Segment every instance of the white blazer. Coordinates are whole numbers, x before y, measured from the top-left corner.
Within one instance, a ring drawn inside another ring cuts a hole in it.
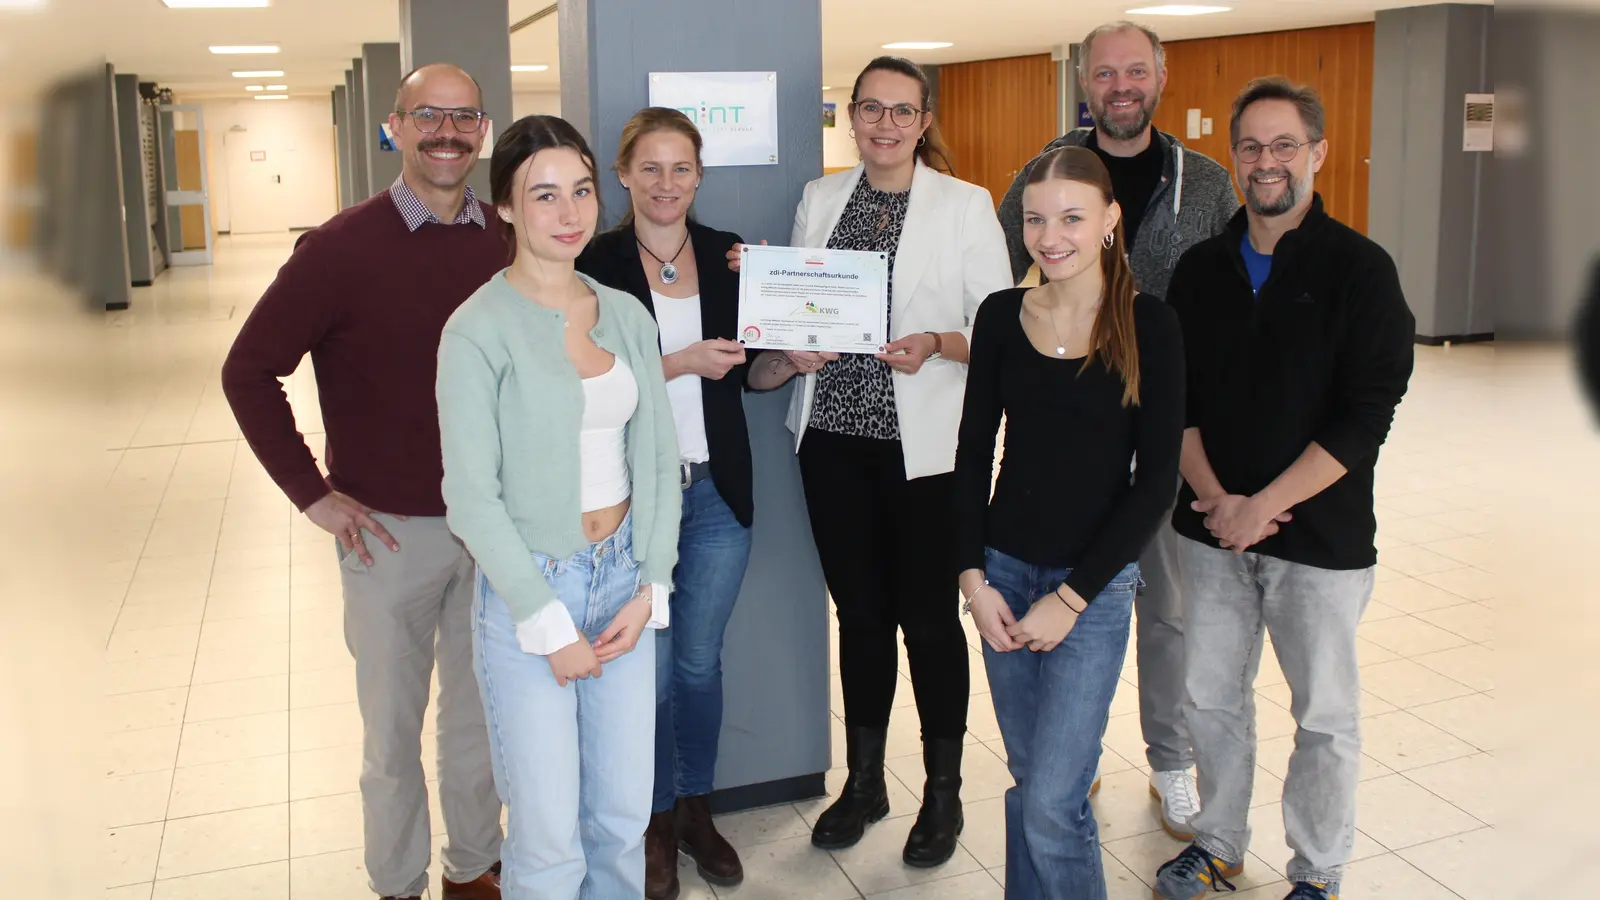
[[[970,344],[972,323],[979,305],[992,293],[1013,286],[1006,241],[988,190],[930,169],[918,159],[915,166],[905,223],[897,247],[892,283],[890,341],[921,332],[961,332]],[[905,469],[909,479],[953,471],[968,366],[946,359],[929,360],[915,376],[892,372]],[[852,169],[808,182],[797,212],[790,245],[824,249],[865,169],[860,163]],[[802,389],[794,391],[787,422],[798,449],[808,424],[816,389],[816,375],[805,375]]]

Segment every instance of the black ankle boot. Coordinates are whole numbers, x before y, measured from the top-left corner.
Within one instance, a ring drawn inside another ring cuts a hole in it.
[[[927,868],[941,865],[953,857],[959,836],[965,824],[960,798],[963,741],[959,739],[937,739],[924,742],[924,758],[926,777],[922,807],[907,840],[903,853],[903,861],[912,867]]]
[[[867,825],[881,820],[888,815],[889,807],[884,769],[887,728],[846,727],[848,777],[838,799],[819,818],[812,832],[812,844],[819,848],[833,850],[853,846],[861,840]]]

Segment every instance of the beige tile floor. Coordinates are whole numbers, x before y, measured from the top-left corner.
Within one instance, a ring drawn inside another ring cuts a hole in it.
[[[291,247],[287,237],[223,238],[214,268],[171,271],[109,322],[120,379],[107,413],[106,489],[114,517],[104,618],[108,697],[106,721],[107,897],[119,900],[183,900],[205,897],[313,900],[366,898],[358,785],[360,731],[330,539],[294,513],[242,442],[219,387],[218,368],[231,338]],[[1482,346],[1418,350],[1417,371],[1379,469],[1380,583],[1361,629],[1366,744],[1356,854],[1344,896],[1395,900],[1487,897],[1467,873],[1496,843],[1490,773],[1498,736],[1489,724],[1497,670],[1491,619],[1496,595],[1487,503],[1475,489],[1489,478],[1475,451],[1487,425],[1453,413],[1488,381],[1494,351]],[[999,898],[1004,874],[1003,793],[1010,782],[973,632],[974,680],[966,776],[967,826],[961,849],[945,867],[929,873],[902,866],[897,853],[914,817],[920,773],[916,720],[907,683],[894,717],[890,749],[893,815],[852,850],[814,851],[806,837],[822,801],[732,815],[721,824],[745,858],[749,877],[740,889],[714,892],[685,868],[685,898]],[[1106,740],[1104,788],[1096,803],[1112,900],[1146,899],[1156,866],[1181,847],[1162,833],[1146,785],[1131,647]],[[1240,898],[1267,900],[1287,893],[1279,873],[1287,860],[1278,798],[1294,738],[1288,690],[1271,654],[1265,654],[1258,684],[1261,746],[1253,820],[1255,839]],[[308,365],[287,384],[299,421],[315,445],[320,428]],[[834,759],[842,759],[842,729],[834,718]]]

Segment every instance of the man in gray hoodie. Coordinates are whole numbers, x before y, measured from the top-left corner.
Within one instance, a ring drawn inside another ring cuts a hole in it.
[[[1152,30],[1129,22],[1116,22],[1096,28],[1082,42],[1079,80],[1096,126],[1076,129],[1050,143],[1040,154],[1065,145],[1087,146],[1106,164],[1121,211],[1130,263],[1139,291],[1164,297],[1171,273],[1184,250],[1222,231],[1240,206],[1228,169],[1151,126],[1167,76],[1160,40]],[[1164,829],[1180,840],[1190,840],[1189,821],[1200,809],[1192,768],[1193,755],[1183,709],[1186,698],[1181,583],[1177,566],[1177,536],[1167,520],[1139,560],[1145,585],[1136,600],[1140,712],[1153,792],[1161,799]],[[1020,283],[1033,263],[1023,240],[1022,192],[1037,157],[1020,171],[997,211],[1007,238],[1013,274]]]

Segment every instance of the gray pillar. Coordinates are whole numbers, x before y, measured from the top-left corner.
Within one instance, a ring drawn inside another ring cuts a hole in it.
[[[491,150],[493,139],[513,122],[508,0],[478,0],[469,4],[454,0],[400,0],[401,34],[401,71],[406,72],[431,63],[449,63],[462,67],[477,80],[483,91],[483,109],[488,113],[490,132],[485,136]],[[480,197],[489,198],[489,167],[485,159],[473,169],[468,182]]]
[[[332,93],[333,115],[335,124],[340,208],[344,209],[353,205],[354,187],[352,183],[352,173],[349,136],[351,125],[347,88],[343,86],[336,86]],[[346,77],[348,83],[349,75],[348,71]]]
[[[1490,153],[1463,150],[1465,95],[1492,92],[1487,50],[1493,9],[1484,5],[1446,4],[1378,11],[1375,22],[1372,133],[1370,150],[1369,235],[1394,256],[1406,296],[1416,318],[1419,341],[1486,339],[1495,331],[1487,238],[1485,233]],[[1354,137],[1335,134],[1329,137],[1334,148]]]
[[[1497,338],[1523,340],[1563,339],[1569,335],[1592,269],[1600,255],[1600,239],[1591,221],[1600,201],[1600,180],[1593,176],[1595,148],[1600,142],[1600,111],[1591,95],[1600,78],[1600,17],[1585,8],[1502,6],[1495,9],[1491,59],[1496,90],[1493,216],[1489,217],[1489,240],[1497,257],[1494,272]]]
[[[90,286],[91,295],[101,298],[106,309],[126,309],[131,302],[131,277],[128,255],[129,247],[123,221],[125,205],[119,124],[116,107],[115,71],[111,64],[106,64],[93,79],[89,112],[92,134],[99,134],[106,140],[101,149],[84,154],[89,161],[86,182],[91,202],[97,224],[84,223],[99,233],[99,240],[89,243],[105,248],[96,265],[94,281]],[[82,146],[93,146],[86,141]]]
[[[348,83],[349,133],[351,163],[352,203],[359,203],[370,196],[368,170],[368,145],[371,140],[367,128],[365,83],[363,62],[359,57],[352,60]]]
[[[383,150],[379,142],[379,126],[387,120],[394,107],[395,96],[403,73],[400,66],[400,45],[396,43],[363,43],[364,118],[353,120],[365,130],[367,158],[367,197],[388,189],[401,172],[401,152]]]
[[[821,86],[820,3],[812,0],[678,0],[670,17],[640,17],[635,0],[561,0],[559,7],[563,115],[589,137],[602,171],[613,165],[622,125],[648,101],[648,73],[683,71],[777,71],[780,163],[707,169],[694,207],[697,220],[737,233],[750,243],[788,244],[797,204],[805,184],[821,175],[822,151],[817,109]],[[723,811],[822,795],[824,774],[830,767],[830,730],[827,596],[808,523],[790,431],[783,424],[792,385],[767,395],[745,395],[755,470],[755,520],[751,561],[728,633],[724,656],[725,716],[713,807]],[[617,220],[629,201],[613,174],[599,178],[608,220]]]
[[[132,286],[147,286],[152,283],[156,273],[154,260],[155,248],[144,174],[140,119],[142,105],[138,85],[138,75],[118,74],[115,78],[115,101],[118,129],[126,239],[128,247],[129,278]]]

